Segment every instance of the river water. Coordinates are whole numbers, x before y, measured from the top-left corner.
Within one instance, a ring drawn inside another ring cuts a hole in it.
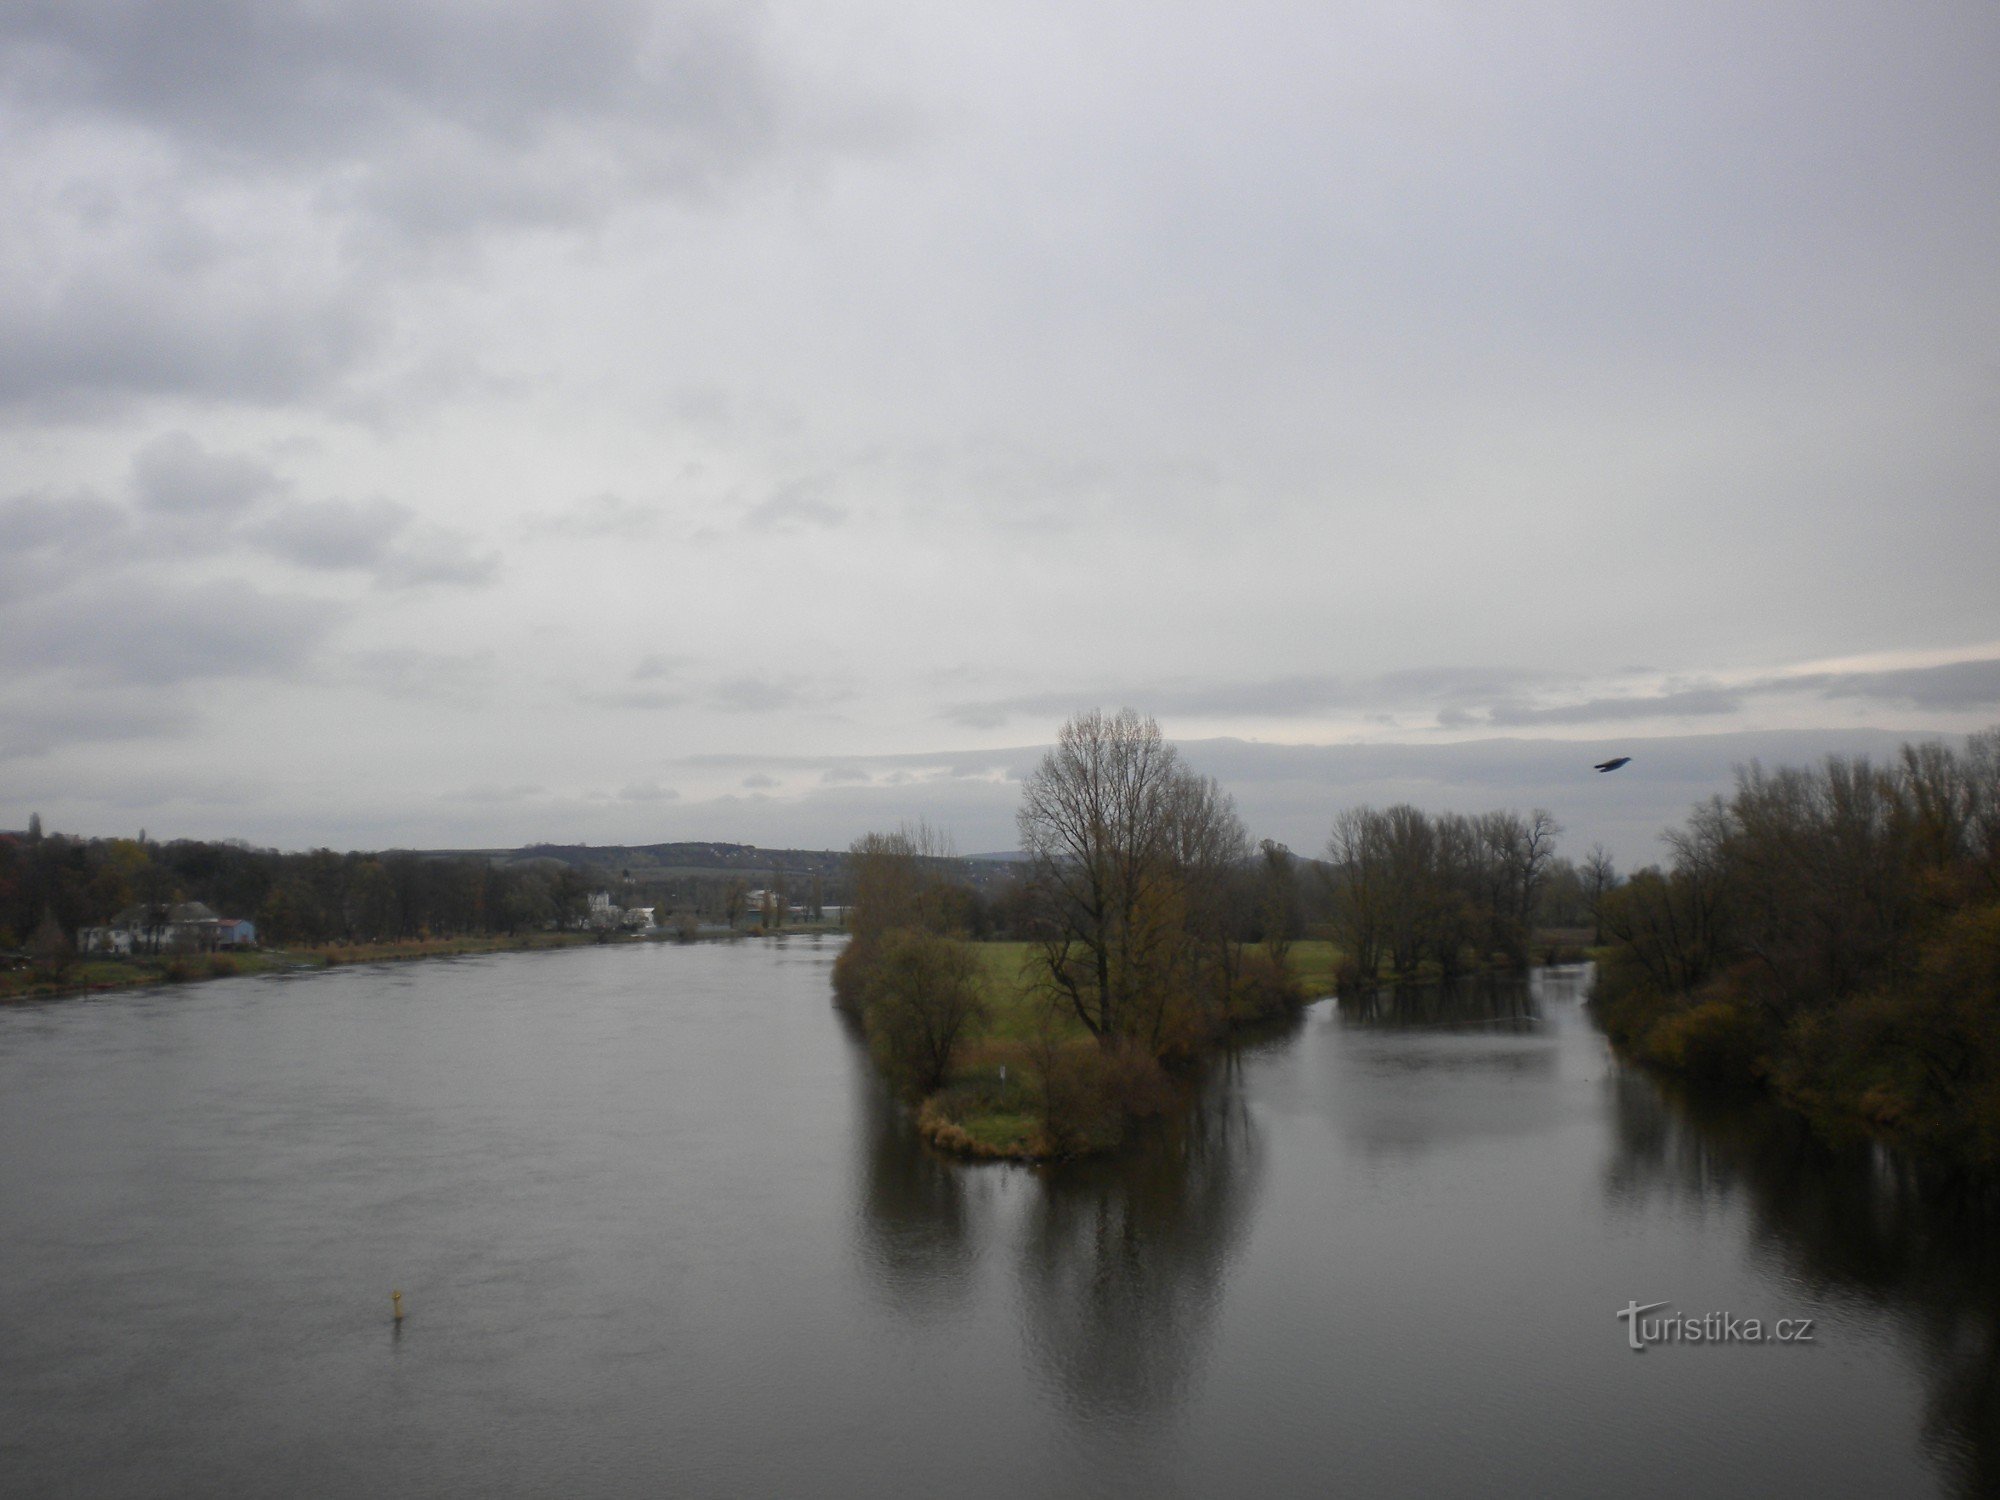
[[[828,1000],[832,943],[613,947],[226,981],[0,1010],[0,1495],[25,1496],[511,1496],[1940,1495],[1989,1493],[2000,1473],[2000,1265],[1986,1236],[1869,1151],[1828,1152],[1766,1107],[1680,1101],[1615,1062],[1581,1007],[1584,971],[1344,1009],[1323,1001],[1296,1026],[1216,1063],[1192,1108],[1120,1158],[1050,1171],[944,1164],[918,1146]],[[1809,1342],[1670,1343],[1632,1351],[1619,1308],[1666,1301],[1648,1316],[1813,1319]]]

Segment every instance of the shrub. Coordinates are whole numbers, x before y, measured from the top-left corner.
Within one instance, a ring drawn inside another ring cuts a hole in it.
[[[1306,999],[1303,986],[1287,965],[1260,948],[1246,953],[1231,996],[1231,1011],[1233,1019],[1250,1022],[1279,1019],[1301,1009]]]
[[[984,1024],[987,1014],[979,988],[977,960],[964,942],[903,928],[883,935],[877,960],[864,971],[862,990],[868,1032],[886,1072],[914,1097],[926,1096],[945,1085],[960,1045]]]
[[[1647,1029],[1641,1046],[1647,1059],[1702,1081],[1714,1083],[1745,1083],[1759,1071],[1758,1029],[1750,1015],[1740,1006],[1725,1000],[1712,1000],[1671,1012],[1659,1018]]]

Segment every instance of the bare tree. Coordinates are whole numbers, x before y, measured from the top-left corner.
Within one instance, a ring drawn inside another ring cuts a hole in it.
[[[1580,872],[1594,926],[1594,945],[1601,946],[1604,941],[1602,905],[1605,896],[1619,884],[1619,877],[1611,853],[1600,843],[1592,845],[1583,862]]]
[[[1267,838],[1260,842],[1259,921],[1265,950],[1275,963],[1282,965],[1287,962],[1292,942],[1302,933],[1304,912],[1298,881],[1297,860],[1285,844]]]
[[[1241,946],[1238,940],[1249,902],[1242,871],[1250,856],[1250,841],[1231,799],[1213,778],[1201,777],[1182,767],[1171,781],[1166,798],[1169,818],[1167,855],[1181,887],[1191,993],[1219,1016],[1227,1006],[1241,970]]]
[[[1133,1027],[1147,978],[1158,979],[1158,948],[1171,926],[1168,909],[1178,903],[1173,854],[1173,803],[1188,794],[1180,788],[1178,757],[1153,720],[1127,708],[1111,716],[1095,710],[1070,719],[1025,788],[1017,820],[1023,848],[1031,858],[1029,885],[1034,901],[1040,964],[1045,981],[1066,1000],[1082,1024],[1106,1047]]]
[[[1345,955],[1345,967],[1360,983],[1372,985],[1379,973],[1385,943],[1386,911],[1384,832],[1382,815],[1372,808],[1348,808],[1336,816],[1328,845],[1333,919],[1336,938]]]

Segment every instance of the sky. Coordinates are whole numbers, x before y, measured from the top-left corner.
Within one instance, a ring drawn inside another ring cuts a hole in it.
[[[290,0],[13,0],[0,13],[0,826],[350,848],[707,839],[820,848],[921,816],[969,852],[1012,847],[1020,781],[1071,712],[1132,704],[1235,795],[1252,832],[1315,851],[1342,805],[1548,806],[1572,854],[1601,839],[1629,865],[1740,763],[1863,751],[2000,724],[2000,5],[1844,4],[1047,3]]]

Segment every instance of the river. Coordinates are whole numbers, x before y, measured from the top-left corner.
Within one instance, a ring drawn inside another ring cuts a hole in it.
[[[0,1492],[8,1496],[889,1496],[1976,1495],[2000,1480],[2000,1267],[1992,1240],[1871,1150],[1827,1151],[1769,1106],[1680,1100],[1616,1062],[1582,1008],[1584,970],[1342,1009],[1331,1002],[1210,1067],[1195,1105],[1120,1157],[1048,1171],[946,1164],[919,1147],[828,999],[832,942],[607,947],[234,980],[0,1009]],[[1630,1344],[1622,1307],[1660,1302],[1645,1318],[1812,1320],[1807,1341]]]

